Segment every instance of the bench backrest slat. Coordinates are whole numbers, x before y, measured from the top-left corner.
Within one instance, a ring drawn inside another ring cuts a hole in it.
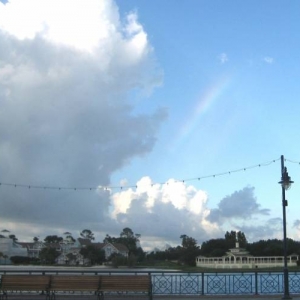
[[[99,289],[100,285],[100,276],[78,275],[71,276],[65,275],[53,275],[52,274],[51,279],[50,289],[55,291],[72,290],[91,290],[96,291]]]
[[[1,290],[15,290],[13,289],[20,290],[46,290],[49,288],[50,280],[50,276],[48,275],[7,275],[5,274],[1,276]]]
[[[150,276],[142,275],[113,275],[109,276],[103,276],[101,280],[101,290],[110,291],[108,290],[114,291],[112,290],[119,291],[149,291],[151,288],[151,278]]]

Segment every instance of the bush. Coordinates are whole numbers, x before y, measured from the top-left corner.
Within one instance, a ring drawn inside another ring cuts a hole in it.
[[[10,261],[11,259],[11,261],[14,265],[29,264],[35,263],[36,264],[39,260],[39,259],[31,257],[23,256],[11,256]]]

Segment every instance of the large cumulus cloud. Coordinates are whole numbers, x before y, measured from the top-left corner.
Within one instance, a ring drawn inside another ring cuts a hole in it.
[[[136,14],[130,12],[121,23],[118,9],[112,0],[82,1],[16,0],[0,5],[0,161],[1,171],[0,182],[47,186],[80,187],[95,187],[109,184],[111,174],[135,157],[150,152],[155,143],[157,130],[165,117],[165,112],[162,108],[152,112],[137,114],[129,96],[134,89],[149,92],[161,83],[161,73],[156,64],[153,52],[144,29],[139,23]],[[53,190],[26,189],[2,186],[0,190],[2,226],[13,228],[18,221],[27,232],[39,228],[51,231],[69,227],[81,229],[91,226],[93,230],[112,225],[108,213],[110,201],[108,192],[76,192]]]
[[[142,234],[143,246],[151,248],[160,247],[167,243],[172,245],[176,245],[180,243],[180,235],[185,234],[193,237],[200,243],[214,236],[222,234],[220,227],[213,224],[207,220],[210,211],[207,206],[208,197],[206,192],[197,189],[193,186],[181,182],[177,182],[173,179],[168,180],[165,184],[154,184],[149,177],[145,177],[137,182],[137,189],[129,189],[116,193],[112,196],[114,209],[111,213],[112,217],[125,227],[132,227],[133,223],[137,231]]]

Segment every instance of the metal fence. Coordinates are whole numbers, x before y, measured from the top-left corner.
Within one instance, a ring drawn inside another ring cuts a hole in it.
[[[153,294],[194,295],[196,294],[201,295],[269,295],[282,294],[284,286],[283,279],[283,273],[279,272],[255,272],[251,273],[177,273],[179,274],[172,273],[152,274]],[[300,273],[294,272],[289,274],[289,285],[291,294],[300,294]]]
[[[116,270],[105,271],[101,270],[70,270],[66,269],[62,270],[41,270],[0,270],[0,274],[48,274],[77,274],[91,276],[95,275],[134,274],[138,275],[145,274],[149,274],[152,279],[152,283],[153,295],[271,295],[282,294],[284,286],[282,272],[249,272],[221,273],[216,272],[212,273],[204,272],[197,273],[169,271],[134,271],[126,270],[122,271]],[[289,272],[289,288],[291,294],[300,294],[300,272]]]

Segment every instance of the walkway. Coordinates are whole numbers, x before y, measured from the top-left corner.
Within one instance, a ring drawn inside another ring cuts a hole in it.
[[[277,300],[282,299],[282,295],[267,296],[263,295],[252,295],[222,296],[218,295],[206,296],[200,296],[202,295],[194,296],[176,296],[172,295],[168,296],[157,296],[153,295],[153,300],[197,300],[201,299],[206,300],[254,300],[252,299],[261,300]],[[40,295],[9,295],[7,300],[45,300],[47,297]],[[57,295],[55,300],[97,300],[96,296],[78,296],[70,295],[66,296],[62,295]],[[105,300],[146,300],[149,298],[146,296],[117,296],[119,297],[113,296],[109,296],[105,296]],[[292,295],[292,300],[300,300],[300,295]]]

